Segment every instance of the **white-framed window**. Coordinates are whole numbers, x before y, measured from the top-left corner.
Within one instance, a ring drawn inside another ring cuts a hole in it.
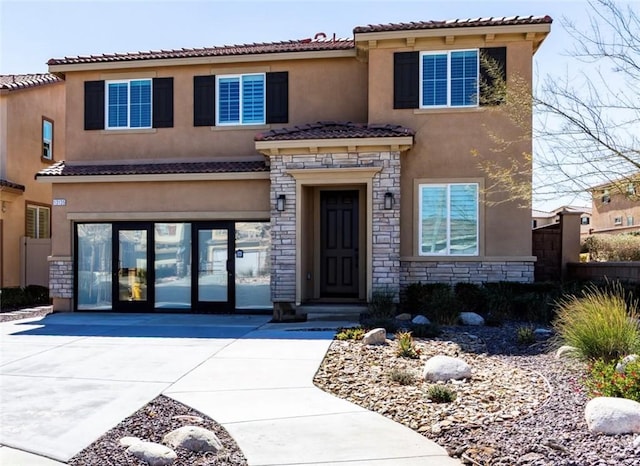
[[[53,160],[53,121],[47,118],[42,117],[42,158],[48,160]]]
[[[105,100],[107,129],[152,128],[152,79],[139,79],[137,80],[129,80],[107,81],[106,87]]]
[[[28,204],[26,207],[26,221],[25,236],[32,238],[39,239],[50,238],[50,208],[46,206]]]
[[[581,225],[589,225],[590,223],[590,218],[588,217],[581,217]]]
[[[446,184],[419,184],[419,255],[423,256],[440,255],[450,255],[473,256],[479,254],[479,185],[475,183],[450,183]]]
[[[634,220],[633,216],[627,216],[626,221],[626,226],[633,226],[634,224]]]
[[[266,89],[264,72],[256,74],[232,75],[216,76],[216,125],[252,125],[265,123],[266,105],[265,91]]]
[[[614,218],[614,225],[619,226],[621,226],[623,222],[623,217],[621,216],[619,216]]]
[[[608,189],[604,189],[606,190],[603,190],[602,198],[601,199],[603,204],[610,203],[611,201],[610,192]]]
[[[420,108],[449,107],[472,107],[478,105],[479,85],[479,49],[449,51],[437,52],[421,52],[420,63]]]

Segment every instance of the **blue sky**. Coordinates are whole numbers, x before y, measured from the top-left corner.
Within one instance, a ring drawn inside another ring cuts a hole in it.
[[[477,17],[522,15],[550,15],[554,20],[551,33],[534,58],[535,81],[540,82],[550,75],[563,76],[577,72],[584,65],[571,59],[572,40],[564,28],[565,20],[571,20],[578,28],[589,30],[589,7],[586,0],[531,0],[487,1],[477,0],[455,1],[330,0],[316,1],[305,0],[257,1],[232,0],[186,1],[116,1],[0,0],[0,74],[47,73],[47,59],[69,56],[165,49],[188,48],[309,38],[319,32],[343,38],[352,37],[353,27],[371,24]],[[556,206],[538,204],[537,208],[552,208]]]

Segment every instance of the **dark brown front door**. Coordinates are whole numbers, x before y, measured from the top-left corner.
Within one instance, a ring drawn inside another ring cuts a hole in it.
[[[358,298],[358,284],[359,280],[358,265],[358,191],[351,190],[347,191],[321,191],[321,284],[321,297],[335,297]]]

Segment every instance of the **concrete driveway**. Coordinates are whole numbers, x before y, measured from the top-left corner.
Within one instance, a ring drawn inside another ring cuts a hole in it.
[[[35,453],[65,462],[123,419],[130,415],[233,341],[268,321],[270,316],[240,316],[145,314],[74,314],[51,314],[43,319],[30,319],[0,324],[0,444]]]
[[[313,385],[313,378],[333,338],[335,328],[343,323],[310,322],[297,325],[269,324],[270,317],[160,314],[52,314],[41,320],[33,319],[0,324],[0,446],[0,464],[60,466],[42,457],[65,462],[122,420],[162,393],[198,410],[221,423],[234,438],[252,466],[294,465],[355,466],[371,465],[386,466],[461,465],[438,445],[408,428],[380,415],[328,394]]]

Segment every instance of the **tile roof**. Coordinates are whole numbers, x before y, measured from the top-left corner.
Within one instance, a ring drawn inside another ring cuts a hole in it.
[[[458,19],[438,21],[424,21],[405,23],[395,23],[371,25],[358,27],[354,28],[353,34],[379,32],[402,31],[434,29],[459,28],[466,27],[500,26],[517,25],[542,24],[548,24],[552,23],[552,18],[548,16],[513,16],[509,17],[496,17],[478,18]]]
[[[350,39],[303,39],[280,42],[244,44],[240,45],[230,45],[199,48],[189,48],[149,51],[143,51],[127,53],[115,53],[50,59],[46,64],[50,65],[64,65],[90,63],[115,62],[121,62],[158,59],[192,58],[203,57],[228,56],[298,52],[342,50],[350,50],[354,48],[354,42]]]
[[[15,183],[5,179],[0,179],[0,187],[5,187],[18,190],[25,191],[25,186],[21,185],[22,184]]]
[[[254,141],[298,140],[311,139],[365,138],[414,136],[414,130],[398,125],[393,125],[361,124],[349,122],[339,122],[330,121],[326,122],[320,122],[287,128],[275,129],[257,134]]]
[[[0,75],[0,89],[15,90],[39,86],[58,82],[63,80],[52,74],[46,73],[47,74]]]
[[[117,175],[139,175],[162,174],[183,174],[216,173],[263,172],[269,172],[268,168],[264,161],[241,161],[237,162],[223,161],[181,162],[157,162],[85,165],[79,164],[67,165],[64,161],[60,161],[38,172],[37,177],[60,176],[94,176]]]

